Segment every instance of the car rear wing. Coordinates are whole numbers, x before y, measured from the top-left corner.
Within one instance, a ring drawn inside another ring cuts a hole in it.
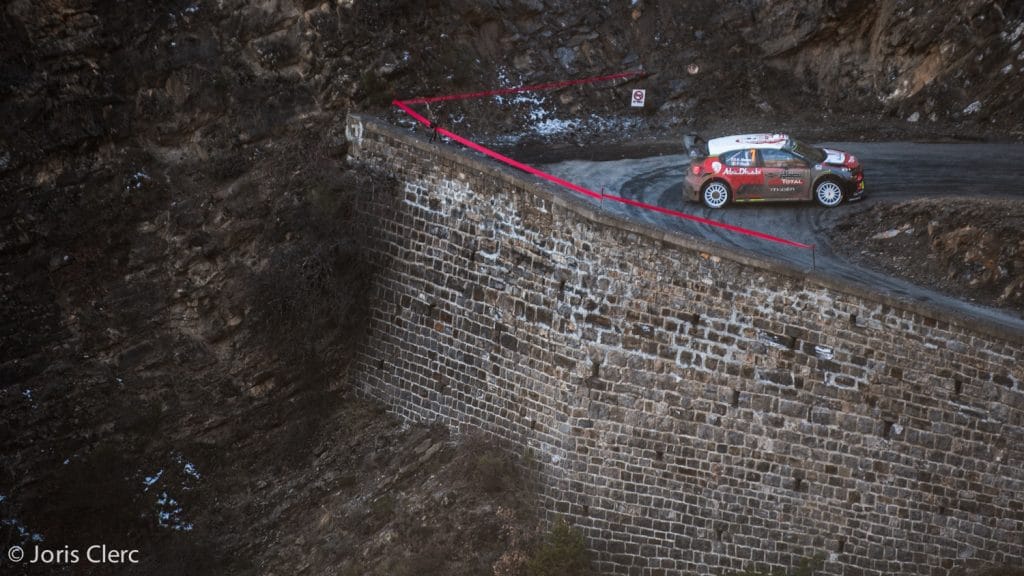
[[[687,154],[691,159],[700,158],[704,158],[708,156],[708,146],[707,141],[697,134],[687,134],[683,136],[683,145]]]

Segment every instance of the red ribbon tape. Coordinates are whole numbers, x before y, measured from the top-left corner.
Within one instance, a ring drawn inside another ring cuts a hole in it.
[[[428,128],[432,128],[439,134],[508,165],[586,196],[597,199],[605,199],[691,221],[794,247],[813,250],[813,246],[764,233],[692,215],[678,211],[614,195],[599,193],[568,181],[508,157],[448,130],[434,125],[430,120],[413,110],[410,105],[485,97],[521,92],[548,90],[574,85],[598,82],[631,77],[641,75],[641,72],[623,72],[617,74],[513,88],[502,89],[471,93],[392,101],[394,105]]]

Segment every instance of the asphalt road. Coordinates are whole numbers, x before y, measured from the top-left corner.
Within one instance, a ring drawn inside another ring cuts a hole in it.
[[[827,230],[836,217],[853,210],[863,210],[869,203],[901,201],[912,198],[949,196],[1010,197],[1024,201],[1024,145],[1013,144],[837,143],[820,144],[854,153],[865,168],[866,200],[829,209],[821,208],[816,203],[736,204],[717,211],[682,199],[682,181],[690,159],[681,154],[598,162],[574,160],[539,166],[544,170],[571,182],[593,189],[816,246],[814,252],[771,242],[678,218],[609,201],[602,202],[604,208],[626,218],[645,222],[652,226],[700,237],[712,242],[742,249],[786,261],[803,268],[812,268],[830,275],[870,286],[908,300],[915,300],[950,309],[1024,332],[1024,318],[961,300],[880,272],[859,267],[833,252],[828,243]]]

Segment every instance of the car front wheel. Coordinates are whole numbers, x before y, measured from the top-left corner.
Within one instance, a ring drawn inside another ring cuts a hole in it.
[[[728,186],[724,183],[720,181],[713,181],[704,186],[702,193],[702,198],[703,204],[709,208],[716,209],[721,208],[729,202],[730,192]]]
[[[839,205],[842,201],[844,196],[841,186],[836,182],[832,180],[823,180],[816,185],[815,190],[815,197],[818,203],[825,207],[834,207]]]

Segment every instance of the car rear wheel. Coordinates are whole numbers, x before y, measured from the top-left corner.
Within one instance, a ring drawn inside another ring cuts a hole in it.
[[[841,186],[833,180],[823,180],[815,186],[815,198],[820,205],[827,207],[834,207],[839,205],[843,199],[843,192]]]
[[[728,186],[724,183],[720,181],[713,181],[704,186],[702,193],[702,198],[703,204],[709,208],[716,209],[721,208],[727,204],[730,198],[730,192]]]

